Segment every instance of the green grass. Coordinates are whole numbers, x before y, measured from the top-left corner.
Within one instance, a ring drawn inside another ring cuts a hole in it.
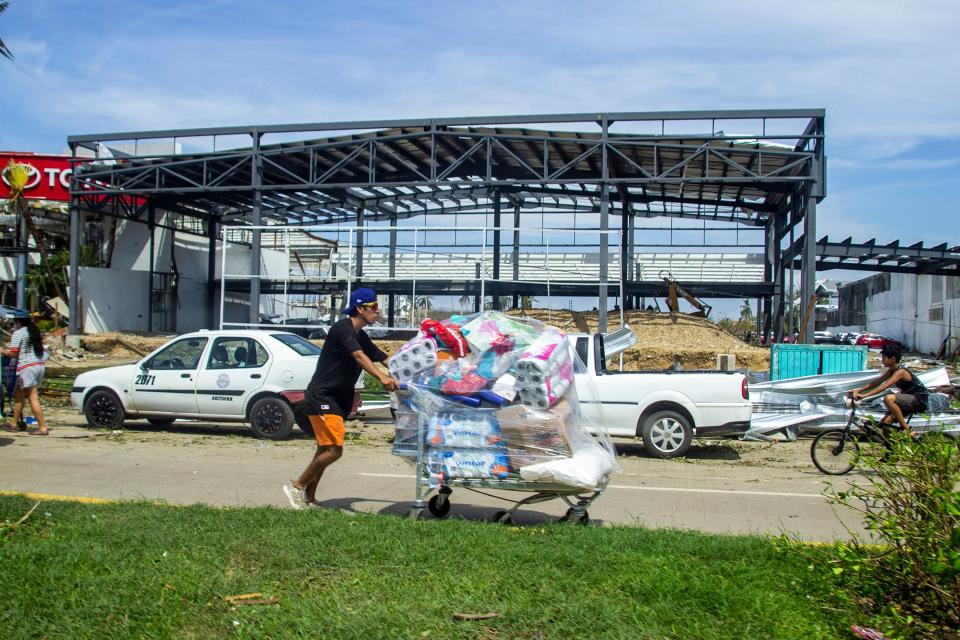
[[[730,537],[626,527],[583,527],[560,525],[521,528],[455,520],[414,522],[395,517],[253,508],[176,507],[146,503],[95,505],[45,501],[25,523],[0,537],[0,636],[7,638],[483,638],[590,638],[751,639],[846,638],[845,619],[824,605],[822,586],[814,583],[804,560],[777,552],[769,540],[753,537]],[[34,504],[24,497],[0,497],[0,521],[14,522]],[[223,597],[255,592],[278,603],[232,607]],[[454,621],[454,612],[500,614],[485,621]]]

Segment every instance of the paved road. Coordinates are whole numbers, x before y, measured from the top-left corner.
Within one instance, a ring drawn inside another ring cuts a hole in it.
[[[159,499],[175,504],[203,503],[228,506],[261,505],[286,506],[280,485],[301,471],[313,450],[312,439],[302,436],[281,443],[257,440],[241,427],[177,423],[173,429],[160,430],[143,423],[130,423],[119,433],[87,430],[76,416],[58,417],[58,425],[48,438],[4,433],[0,438],[0,491],[7,491],[113,499]],[[687,460],[661,461],[644,456],[638,444],[625,441],[617,443],[622,471],[589,510],[593,522],[689,529],[718,533],[793,533],[807,540],[825,540],[846,537],[845,524],[857,529],[857,519],[845,511],[835,512],[823,496],[824,478],[813,467],[806,452],[808,443],[725,443],[695,447]],[[361,425],[360,421],[351,423],[347,454],[324,476],[319,496],[327,505],[359,511],[406,515],[414,492],[413,466],[389,453],[386,425]],[[486,520],[507,503],[457,488],[453,494],[451,516]],[[536,504],[517,513],[517,524],[545,523],[563,514],[566,506],[557,501]],[[504,494],[513,499],[529,495],[511,492]]]

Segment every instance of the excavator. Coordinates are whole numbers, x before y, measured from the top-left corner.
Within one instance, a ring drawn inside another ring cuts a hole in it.
[[[670,311],[671,319],[675,319],[679,309],[678,296],[682,297],[698,311],[688,314],[694,317],[708,317],[712,307],[694,296],[682,288],[669,271],[661,271],[658,276],[668,285],[668,295],[666,299],[666,303]]]

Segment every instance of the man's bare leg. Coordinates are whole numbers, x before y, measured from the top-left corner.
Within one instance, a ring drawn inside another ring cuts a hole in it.
[[[315,500],[315,492],[318,484],[326,468],[331,464],[337,461],[342,455],[343,451],[343,447],[334,445],[317,446],[314,457],[299,478],[292,483],[294,487],[305,490],[307,502],[311,502]]]

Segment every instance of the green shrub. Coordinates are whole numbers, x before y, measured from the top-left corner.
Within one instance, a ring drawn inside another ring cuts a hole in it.
[[[869,534],[865,537],[852,532],[851,542],[836,544],[831,550],[830,566],[834,583],[891,638],[960,638],[960,514],[960,455],[956,441],[935,434],[915,440],[899,432],[891,435],[891,454],[885,458],[865,456],[861,461],[864,478],[843,491],[830,490],[830,501],[858,511]]]
[[[41,333],[48,333],[62,326],[62,323],[58,323],[54,320],[38,320],[35,324]]]

